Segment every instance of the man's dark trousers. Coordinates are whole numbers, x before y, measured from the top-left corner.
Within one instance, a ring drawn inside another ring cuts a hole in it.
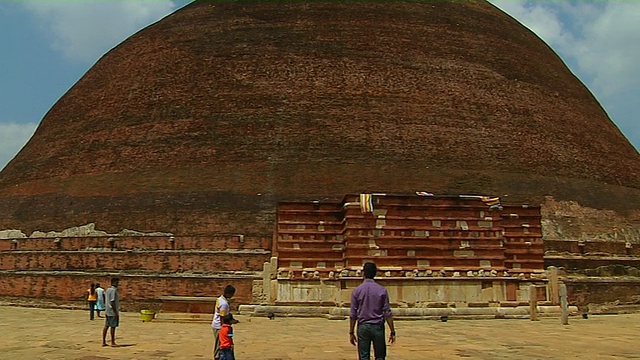
[[[370,355],[371,343],[373,343],[375,360],[384,360],[386,356],[386,352],[385,333],[384,322],[377,324],[372,324],[362,323],[358,324],[357,331],[358,344],[359,360],[370,360]]]

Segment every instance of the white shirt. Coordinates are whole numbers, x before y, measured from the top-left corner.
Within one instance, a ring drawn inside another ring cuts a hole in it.
[[[105,291],[104,290],[103,288],[99,287],[97,288],[96,288],[97,304],[104,306],[103,296]]]
[[[212,328],[220,330],[222,327],[221,317],[225,316],[230,311],[229,304],[228,300],[224,296],[220,296],[216,301],[214,312],[214,315],[212,323]]]

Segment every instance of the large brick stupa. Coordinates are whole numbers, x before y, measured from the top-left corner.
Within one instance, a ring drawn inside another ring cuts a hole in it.
[[[542,205],[545,238],[614,238],[621,229],[632,234],[640,216],[640,156],[585,87],[546,44],[519,23],[486,1],[296,2],[199,1],[138,32],[105,55],[47,113],[31,140],[0,174],[0,229],[19,229],[25,232],[59,230],[92,222],[107,232],[129,229],[187,234],[238,233],[271,236],[278,200],[341,198],[344,194],[370,191],[401,192],[427,191],[438,194],[485,194]]]

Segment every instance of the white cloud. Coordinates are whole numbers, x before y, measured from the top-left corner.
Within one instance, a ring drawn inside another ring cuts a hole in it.
[[[26,123],[4,122],[0,122],[0,169],[4,168],[5,166],[27,142],[33,134],[38,125],[37,123]]]
[[[640,5],[640,1],[627,1],[617,0],[597,2],[589,1],[553,2],[502,0],[492,0],[491,2],[515,18],[533,31],[559,53],[567,63],[575,65],[573,70],[586,82],[590,84],[590,88],[602,97],[616,96],[640,85],[640,67],[636,65],[640,59]]]
[[[52,47],[63,53],[65,57],[71,60],[92,63],[113,47],[144,26],[158,20],[172,12],[175,8],[175,4],[168,0],[146,0],[126,1],[122,0],[62,1],[30,0],[21,2],[26,9],[37,16],[39,22],[50,38]]]
[[[536,34],[551,46],[558,45],[563,45],[572,42],[572,34],[565,29],[565,24],[561,21],[559,12],[553,11],[548,4],[539,2],[518,1],[510,0],[492,0],[491,2],[498,7],[516,19]]]
[[[593,77],[593,86],[605,97],[616,96],[640,85],[640,68],[638,64],[640,60],[640,26],[640,2],[630,2],[614,1],[602,3],[603,10],[591,22],[581,23],[582,37],[573,50],[573,54],[580,69]]]
[[[637,115],[640,111],[640,65],[640,24],[640,1],[611,0],[607,1],[591,1],[583,0],[559,2],[553,1],[489,0],[495,5],[515,18],[529,28],[552,47],[563,59],[577,76],[583,81],[599,100],[625,135],[635,144],[636,148],[640,148],[640,119]]]

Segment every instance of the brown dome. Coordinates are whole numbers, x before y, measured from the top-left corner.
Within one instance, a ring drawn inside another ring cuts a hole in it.
[[[358,2],[202,2],[190,5],[138,33],[105,55],[47,114],[32,139],[0,175],[0,227],[27,231],[59,229],[95,221],[100,229],[115,231],[125,228],[191,234],[230,232],[271,234],[277,200],[342,196],[346,193],[365,191],[508,194],[511,200],[541,202],[546,195],[592,207],[626,211],[640,209],[640,157],[589,92],[547,45],[516,21],[487,2],[432,1]]]

